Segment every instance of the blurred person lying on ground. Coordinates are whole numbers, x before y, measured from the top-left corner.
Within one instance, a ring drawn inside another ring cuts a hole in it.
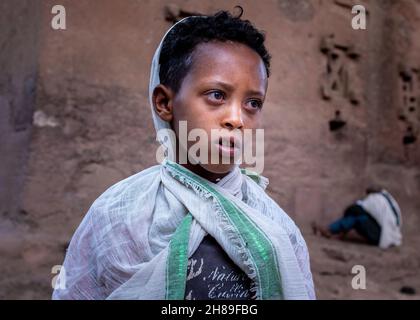
[[[318,233],[325,237],[330,238],[334,237],[342,239],[352,230],[356,231],[358,235],[362,236],[364,240],[373,245],[378,246],[383,249],[393,246],[399,246],[402,242],[401,226],[402,222],[401,213],[398,203],[389,192],[379,187],[369,187],[366,191],[366,196],[362,199],[351,205],[344,211],[344,216],[331,224],[326,228],[313,223],[312,225],[314,233]]]

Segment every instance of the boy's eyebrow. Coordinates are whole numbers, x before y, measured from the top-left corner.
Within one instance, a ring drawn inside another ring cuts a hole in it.
[[[211,81],[207,84],[219,86],[223,88],[227,91],[232,91],[234,90],[234,86],[229,84],[222,81],[217,80],[215,81]],[[249,95],[255,95],[264,96],[264,93],[258,90],[248,90],[247,93]]]

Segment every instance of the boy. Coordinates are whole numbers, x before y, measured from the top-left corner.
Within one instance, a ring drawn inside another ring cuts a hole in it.
[[[59,281],[65,281],[65,289],[56,289],[53,294],[54,299],[310,299],[315,297],[306,244],[295,224],[264,191],[267,184],[266,178],[239,169],[233,158],[241,147],[236,133],[261,128],[261,114],[268,83],[270,57],[264,45],[264,35],[254,28],[251,23],[222,11],[212,16],[189,17],[175,24],[164,37],[153,59],[149,92],[154,123],[162,144],[166,145],[166,157],[161,165],[152,167],[126,179],[111,187],[95,201],[73,237],[69,247]],[[192,144],[180,138],[181,125],[185,120],[189,130],[199,129],[206,133],[202,146],[208,146],[200,154],[229,161],[203,161],[193,156],[182,162],[182,150],[189,151]],[[163,129],[174,130],[174,139],[164,139],[160,134]],[[211,131],[221,129],[224,134],[222,138],[213,139]]]

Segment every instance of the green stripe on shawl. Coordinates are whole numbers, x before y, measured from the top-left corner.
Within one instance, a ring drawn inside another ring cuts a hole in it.
[[[174,177],[184,184],[192,186],[194,188],[211,195],[215,199],[222,210],[221,211],[236,230],[236,235],[240,237],[247,250],[253,266],[256,272],[256,277],[257,293],[260,299],[283,299],[277,256],[274,247],[270,240],[265,234],[240,208],[217,191],[204,179],[174,162],[167,160],[166,163],[171,172]],[[168,273],[174,272],[174,274],[181,269],[174,263],[170,262],[168,265],[170,269]],[[170,259],[175,258],[174,255],[170,255]],[[186,279],[184,274],[182,279]]]
[[[191,223],[192,223],[192,214],[187,214],[181,222],[170,241],[169,248],[169,255],[167,264],[166,283],[166,300],[183,300],[185,293],[188,258],[188,247]]]

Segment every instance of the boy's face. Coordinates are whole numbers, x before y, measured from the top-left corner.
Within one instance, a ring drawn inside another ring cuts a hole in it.
[[[262,106],[265,98],[268,82],[265,66],[260,56],[253,50],[247,46],[236,42],[210,42],[200,44],[195,48],[193,56],[193,64],[189,72],[184,79],[180,88],[177,93],[161,85],[166,97],[166,109],[162,111],[162,99],[160,103],[155,90],[154,98],[157,112],[165,121],[170,121],[179,140],[180,134],[180,121],[187,121],[188,132],[199,127],[207,133],[208,141],[208,163],[200,165],[208,171],[215,173],[225,173],[230,171],[234,165],[232,153],[234,148],[228,145],[222,146],[219,138],[212,139],[212,129],[224,129],[224,136],[227,140],[235,134],[242,133],[246,129],[254,130],[262,126]],[[211,162],[211,151],[219,154],[217,163]],[[227,165],[221,162],[221,157],[230,157],[231,161]],[[187,149],[197,142],[187,142]]]

